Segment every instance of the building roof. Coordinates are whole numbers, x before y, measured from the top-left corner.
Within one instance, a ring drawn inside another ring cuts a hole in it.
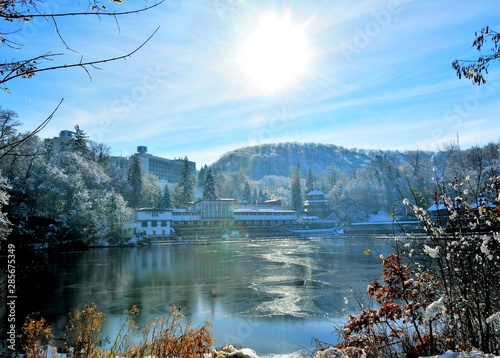
[[[305,195],[308,196],[315,196],[322,195],[324,196],[325,194],[319,190],[317,189],[315,189],[312,191]]]

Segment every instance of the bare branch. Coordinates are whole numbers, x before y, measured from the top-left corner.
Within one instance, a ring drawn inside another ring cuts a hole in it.
[[[35,128],[35,129],[16,141],[10,142],[0,147],[0,160],[7,155],[12,151],[18,146],[27,140],[37,135],[41,130],[45,128],[48,123],[50,122],[57,110],[58,110],[64,99],[63,97],[60,101],[56,107],[48,117]],[[4,152],[1,151],[7,150]]]
[[[74,12],[60,13],[48,14],[40,13],[36,14],[30,13],[31,14],[13,13],[4,13],[2,17],[7,21],[20,20],[27,20],[40,17],[46,18],[49,17],[55,18],[57,17],[80,16],[120,16],[124,15],[137,14],[154,8],[162,4],[166,0],[161,0],[151,5],[140,9],[125,11],[121,11],[105,12],[105,9],[100,8],[96,6],[97,11],[91,12],[86,11],[84,12]],[[99,11],[102,9],[103,11]]]
[[[124,55],[100,60],[85,62],[80,61],[80,63],[59,65],[42,68],[36,68],[35,65],[37,59],[47,59],[49,54],[44,55],[28,60],[15,63],[15,66],[9,67],[10,70],[8,74],[3,77],[0,81],[0,85],[18,77],[29,78],[33,77],[35,73],[43,72],[52,70],[73,68],[74,67],[81,67],[90,75],[86,67],[89,66],[99,69],[96,65],[99,64],[106,63],[122,59],[125,59],[130,57],[146,45],[146,44],[156,33],[160,29],[157,27],[153,33],[139,46],[132,51]],[[3,64],[4,68],[9,64]],[[4,73],[0,68],[0,74]],[[54,54],[49,56],[55,56]]]
[[[76,53],[78,52],[69,47],[62,36],[60,32],[56,21],[54,17],[51,17],[52,20],[54,24],[56,31],[57,34],[62,42],[66,47],[66,49],[67,49]]]

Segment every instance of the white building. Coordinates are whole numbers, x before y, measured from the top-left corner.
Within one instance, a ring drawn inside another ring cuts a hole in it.
[[[248,226],[277,227],[283,225],[295,224],[298,219],[298,214],[296,211],[282,208],[280,202],[271,201],[266,203],[258,204],[237,203],[234,199],[218,199],[210,200],[204,199],[195,203],[192,209],[174,209],[142,208],[136,210],[136,219],[134,233],[136,235],[145,235],[151,237],[156,237],[169,236],[178,229],[178,233],[186,229],[198,229],[216,227],[231,227],[235,224],[242,226]]]
[[[298,219],[298,214],[296,211],[284,209],[260,208],[239,208],[233,210],[233,217],[235,222],[243,226],[276,226],[296,223]]]
[[[155,236],[169,236],[172,231],[171,225],[173,216],[172,211],[168,209],[148,208],[141,208],[136,210],[135,230],[134,234],[138,235]]]

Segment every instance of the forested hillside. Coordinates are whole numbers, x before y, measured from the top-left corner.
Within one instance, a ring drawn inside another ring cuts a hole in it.
[[[296,167],[300,166],[302,197],[316,187],[325,193],[330,203],[332,212],[344,222],[349,222],[368,219],[370,214],[381,212],[405,217],[406,213],[401,205],[403,198],[417,199],[424,206],[432,204],[437,180],[446,179],[469,180],[476,189],[474,195],[481,195],[485,171],[494,172],[498,171],[500,161],[499,142],[464,150],[456,143],[445,144],[443,150],[438,152],[365,150],[361,149],[348,149],[334,145],[307,143],[290,143],[268,144],[241,148],[227,153],[212,165],[217,174],[221,196],[242,200],[246,183],[250,188],[252,200],[269,199],[281,199],[286,205],[292,202],[290,183]]]
[[[407,161],[410,152],[357,149],[349,149],[331,144],[305,143],[295,143],[266,144],[241,148],[226,153],[217,161],[212,166],[221,172],[235,172],[243,171],[251,180],[258,180],[271,175],[290,177],[295,169],[297,163],[301,163],[301,172],[304,177],[309,169],[318,174],[322,174],[330,167],[334,167],[344,172],[351,172],[369,164],[377,157],[390,158],[395,162],[400,163]],[[424,154],[427,159],[436,153],[429,152]]]

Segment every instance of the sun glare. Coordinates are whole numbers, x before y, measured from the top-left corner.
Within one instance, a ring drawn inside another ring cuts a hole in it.
[[[288,17],[280,17],[274,14],[269,14],[262,18],[256,30],[249,37],[241,53],[241,60],[245,74],[261,88],[266,93],[277,91],[287,86],[293,82],[303,70],[307,61],[308,54],[304,37],[302,31],[291,24]]]

